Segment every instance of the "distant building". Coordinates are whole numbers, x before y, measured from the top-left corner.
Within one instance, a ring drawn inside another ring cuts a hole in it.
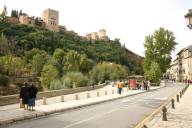
[[[43,17],[42,15],[43,20],[45,23],[47,28],[54,31],[59,31],[59,12],[55,10],[51,9],[46,9],[48,10],[43,11]]]
[[[87,39],[90,40],[92,39],[91,33],[87,33],[86,36]]]
[[[106,34],[106,30],[104,29],[100,29],[102,30],[99,30],[98,36],[99,34],[99,39],[106,39],[107,38]]]
[[[192,80],[192,45],[191,45],[187,47],[182,49],[181,51],[177,53],[177,57],[173,62],[173,63],[170,68],[169,70],[171,70],[170,74],[168,75],[171,76],[173,78],[174,78],[179,81],[190,80]]]
[[[20,23],[18,18],[14,17],[7,17],[6,20],[7,23],[12,24],[19,24]]]
[[[100,29],[98,33],[96,32],[88,33],[86,34],[86,38],[89,40],[107,40],[108,38],[106,34],[106,30],[105,29],[101,29],[101,31]]]
[[[95,40],[99,39],[98,33],[97,32],[93,32],[92,34],[91,32],[91,37],[94,41]]]
[[[35,24],[35,22],[34,17],[29,17],[28,15],[24,14],[25,15],[21,15],[20,14],[19,19],[20,24],[32,25],[33,27]]]

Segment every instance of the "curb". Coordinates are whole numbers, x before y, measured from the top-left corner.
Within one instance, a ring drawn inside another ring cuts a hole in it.
[[[137,124],[133,127],[135,128],[148,128],[147,125],[148,124],[149,124],[156,115],[160,113],[160,111],[163,106],[166,106],[170,103],[168,102],[170,98],[171,99],[175,94],[174,95],[169,97],[167,101],[166,99],[166,101],[161,104],[158,108],[153,111],[152,112],[152,113],[147,116],[143,119]],[[180,93],[180,90],[176,93],[176,95],[179,91]],[[182,87],[181,91],[182,89],[183,89]]]
[[[26,120],[34,119],[36,118],[43,117],[53,114],[67,111],[72,110],[78,109],[81,108],[90,106],[103,103],[108,102],[115,100],[116,100],[132,96],[144,93],[148,92],[147,91],[143,91],[141,92],[140,92],[133,94],[122,96],[110,99],[99,101],[94,102],[81,105],[77,106],[75,106],[67,108],[60,109],[48,111],[46,112],[41,112],[29,114],[23,116],[19,116],[13,119],[12,118],[7,120],[1,120],[0,122],[0,126],[6,126],[6,125],[21,121]],[[160,89],[164,87],[165,87],[167,86],[164,86],[150,90],[150,92]]]

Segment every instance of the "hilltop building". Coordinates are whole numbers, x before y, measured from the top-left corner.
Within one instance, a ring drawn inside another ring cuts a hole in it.
[[[12,24],[19,24],[20,22],[18,18],[12,17],[7,17],[6,20],[7,23]]]
[[[20,15],[19,18],[19,23],[22,24],[30,25],[34,26],[35,25],[35,21],[34,17],[30,17],[26,14],[22,14],[24,15]]]
[[[99,35],[99,39],[106,39],[107,38],[106,34],[106,30],[105,29],[101,29],[100,31],[99,29],[98,37]]]
[[[55,10],[51,9],[47,9],[44,11],[43,12],[42,18],[45,23],[47,28],[54,31],[59,31],[59,12]]]
[[[98,33],[96,32],[88,33],[86,34],[86,38],[89,40],[107,40],[108,38],[106,34],[106,30],[105,29],[101,29],[101,31],[100,29]]]
[[[87,33],[86,36],[87,39],[90,40],[92,39],[92,37],[91,33]]]
[[[98,40],[99,38],[98,33],[97,32],[93,32],[92,34],[91,32],[91,39],[94,40]]]

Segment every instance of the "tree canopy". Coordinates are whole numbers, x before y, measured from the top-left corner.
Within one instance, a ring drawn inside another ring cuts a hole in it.
[[[150,69],[156,67],[158,67],[159,66],[161,73],[165,73],[171,62],[171,52],[174,50],[177,43],[175,42],[175,38],[174,33],[168,30],[163,28],[159,28],[159,30],[156,30],[153,35],[150,35],[145,37],[145,41],[144,45],[145,49],[144,66],[143,65],[145,74],[149,74],[148,72],[155,69]],[[152,65],[153,63],[153,67]]]

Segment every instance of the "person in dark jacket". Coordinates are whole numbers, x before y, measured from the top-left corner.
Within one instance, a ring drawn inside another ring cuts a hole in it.
[[[28,101],[29,109],[30,111],[34,111],[35,103],[36,96],[38,91],[34,84],[32,83],[30,87],[29,88],[29,103]]]
[[[28,83],[24,83],[24,85],[25,86],[21,87],[20,94],[20,99],[22,99],[22,103],[24,106],[25,111],[27,108],[28,110],[28,104],[29,94],[29,90]]]

